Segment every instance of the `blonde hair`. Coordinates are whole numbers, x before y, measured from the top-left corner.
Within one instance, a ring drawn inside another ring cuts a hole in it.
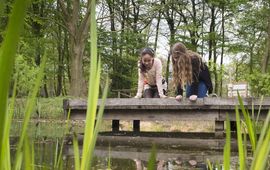
[[[173,69],[173,80],[174,84],[176,87],[180,84],[182,86],[187,83],[187,84],[191,85],[193,81],[193,74],[192,61],[192,57],[196,57],[199,58],[199,69],[201,64],[201,59],[200,55],[192,51],[188,50],[187,49],[185,45],[179,42],[172,46],[171,53],[172,57]],[[174,60],[174,58],[177,58],[177,60]]]

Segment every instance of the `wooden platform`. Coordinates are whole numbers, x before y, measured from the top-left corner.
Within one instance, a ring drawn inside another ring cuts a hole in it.
[[[229,116],[231,122],[235,121],[235,105],[239,104],[237,98],[207,98],[199,99],[195,102],[192,102],[187,99],[179,102],[174,99],[149,99],[141,98],[143,99],[127,98],[110,98],[106,100],[104,115],[103,119],[108,120],[112,120],[112,127],[113,131],[119,131],[119,120],[133,120],[133,130],[136,132],[140,131],[140,121],[175,121],[179,120],[206,121],[215,121],[215,131],[216,137],[223,137],[224,127],[224,122],[226,118],[226,112]],[[70,115],[71,119],[78,119],[82,120],[85,119],[86,111],[87,107],[86,100],[72,99],[66,99],[63,103],[64,112],[66,116],[70,108]],[[253,112],[256,119],[258,114],[258,110],[260,110],[259,120],[264,120],[270,108],[270,98],[266,98],[262,101],[257,98],[245,98],[243,99],[245,107],[249,110],[250,114]]]

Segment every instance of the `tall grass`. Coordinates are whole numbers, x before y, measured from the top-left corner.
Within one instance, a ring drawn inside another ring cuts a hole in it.
[[[250,117],[249,112],[245,108],[243,104],[243,100],[238,93],[239,107],[241,108],[241,112],[244,118],[244,119],[241,123],[240,116],[238,106],[236,106],[235,113],[236,111],[237,134],[238,149],[239,159],[239,169],[242,170],[250,169],[251,170],[262,170],[269,169],[270,167],[267,163],[269,161],[270,145],[270,110],[268,113],[263,125],[263,127],[260,132],[260,136],[257,141],[256,130],[255,124],[256,125],[258,121],[258,118],[255,120],[254,116]],[[247,161],[247,152],[246,135],[244,132],[244,140],[242,135],[242,128],[246,128],[248,133],[252,149],[251,162]],[[224,169],[227,170],[231,168],[230,161],[230,156],[224,156]],[[228,150],[225,150],[230,143],[230,134],[229,130],[226,130],[226,143],[224,148],[224,152],[228,154]],[[228,126],[230,120],[226,119],[226,125]]]
[[[231,131],[229,117],[230,116],[226,115],[226,142],[224,148],[223,156],[224,162],[224,170],[229,170],[230,168],[230,151],[231,145],[230,141],[231,137]]]
[[[16,51],[19,40],[19,36],[21,31],[22,30],[27,7],[29,4],[29,0],[15,0],[12,12],[9,18],[9,22],[6,30],[6,34],[0,49],[0,107],[0,169],[10,169],[11,165],[9,161],[10,154],[8,148],[9,150],[9,136],[6,135],[9,134],[8,124],[8,113],[7,109],[8,99],[8,95],[11,79],[11,77],[14,65]],[[3,9],[3,0],[1,2],[0,10]],[[8,159],[5,158],[8,157]]]
[[[147,169],[150,170],[155,170],[157,168],[156,163],[157,152],[156,149],[156,145],[153,143],[151,151],[148,162]]]
[[[90,43],[91,55],[90,72],[89,76],[88,99],[87,104],[86,123],[84,133],[82,156],[81,161],[78,157],[79,153],[78,152],[78,145],[76,141],[76,135],[73,140],[74,141],[75,159],[75,166],[77,170],[79,169],[83,170],[91,168],[92,159],[93,157],[93,153],[98,133],[99,129],[102,119],[105,102],[107,96],[108,86],[108,77],[107,79],[101,103],[98,112],[96,114],[98,101],[100,80],[101,67],[101,63],[100,58],[98,61],[97,52],[97,37],[96,20],[95,16],[96,2],[95,0],[91,0],[90,6],[91,12],[90,17],[91,15],[90,35],[91,45]]]
[[[11,118],[7,114],[8,94],[14,62],[17,45],[19,41],[19,34],[23,26],[23,21],[29,1],[27,0],[15,0],[14,6],[9,22],[4,40],[0,50],[0,118],[0,169],[11,169],[9,141],[9,133]],[[91,36],[91,60],[89,80],[88,106],[86,118],[85,136],[84,139],[82,155],[82,159],[80,159],[76,135],[74,135],[75,161],[75,169],[89,169],[91,165],[95,144],[101,122],[108,89],[108,77],[106,84],[100,107],[99,108],[98,113],[96,113],[99,93],[100,75],[101,69],[101,62],[97,56],[97,37],[95,13],[95,6],[96,8],[95,0],[92,0],[90,4],[91,10]],[[23,159],[24,161],[23,165],[25,169],[34,169],[34,153],[33,144],[31,148],[26,133],[28,124],[38,90],[43,76],[43,72],[45,65],[45,59],[43,59],[39,73],[34,88],[31,92],[28,99],[25,112],[25,116],[21,133],[16,152],[14,164],[14,169],[21,169]],[[59,155],[55,162],[55,167],[61,167],[59,164],[60,157]],[[14,91],[14,95],[12,100],[11,107],[14,108],[15,90]],[[0,10],[2,9],[3,5],[2,1],[0,1]],[[62,150],[61,146],[60,150]]]

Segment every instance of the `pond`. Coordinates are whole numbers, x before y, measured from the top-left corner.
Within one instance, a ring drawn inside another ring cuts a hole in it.
[[[190,169],[200,169],[202,170],[207,169],[206,160],[208,159],[212,162],[217,163],[215,162],[221,163],[222,161],[223,154],[222,150],[202,149],[197,149],[197,147],[187,147],[187,145],[182,144],[180,138],[168,138],[168,136],[160,136],[147,135],[143,137],[136,135],[129,135],[129,133],[117,135],[112,137],[109,133],[102,133],[95,147],[95,155],[92,169],[108,169],[108,167],[117,170],[125,169],[134,170],[140,170],[147,169],[147,163],[150,156],[153,141],[157,141],[157,157],[156,161],[157,169],[163,170]],[[53,169],[55,164],[56,153],[59,153],[61,144],[64,138],[66,126],[65,122],[42,122],[32,122],[29,124],[28,135],[34,141],[35,157],[35,163],[36,169]],[[69,139],[65,137],[65,143],[63,148],[62,163],[62,168],[68,170],[74,169],[74,161],[73,146]],[[18,139],[16,136],[20,131],[22,123],[17,121],[12,123],[11,136],[11,145],[14,146]],[[84,127],[79,125],[77,125],[67,129],[74,131],[82,131]],[[80,136],[79,142],[84,137]],[[200,145],[195,142],[194,145]]]

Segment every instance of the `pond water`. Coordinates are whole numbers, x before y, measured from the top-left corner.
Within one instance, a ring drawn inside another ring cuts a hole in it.
[[[115,140],[111,142],[98,141],[95,150],[95,155],[92,169],[108,169],[108,167],[117,170],[140,170],[147,169],[147,163],[150,156],[153,136],[149,142],[137,144],[136,141],[130,145],[130,142],[126,143],[115,143]],[[162,146],[157,145],[157,162],[156,160],[157,169],[162,170],[192,169],[198,169],[202,170],[207,169],[206,160],[208,159],[212,162],[216,162],[220,163],[223,155],[222,150],[217,151],[211,150],[197,150],[193,148],[180,149],[172,146],[169,141],[167,147],[166,144],[166,138],[158,138],[165,141],[165,142]],[[54,169],[56,153],[59,153],[60,144],[64,137],[64,133],[66,128],[65,123],[53,122],[32,122],[29,126],[28,135],[34,142],[36,169]],[[62,159],[62,168],[65,169],[70,170],[74,169],[74,164],[73,145],[68,142],[64,145]],[[21,122],[13,122],[11,132],[11,146],[15,144],[17,140],[17,136],[21,128],[22,124]],[[75,126],[76,131],[81,131],[84,127]],[[143,139],[139,137],[129,137],[131,138]],[[112,139],[118,138],[116,137]]]

